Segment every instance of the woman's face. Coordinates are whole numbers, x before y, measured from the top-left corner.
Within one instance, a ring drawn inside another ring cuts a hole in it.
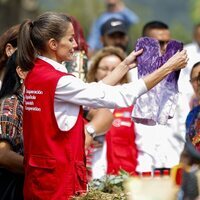
[[[74,38],[74,31],[72,23],[69,23],[68,30],[66,31],[66,35],[62,38],[61,39],[57,44],[56,52],[56,56],[57,62],[61,63],[61,62],[65,61],[69,61],[73,60],[74,48],[77,47],[77,44]]]
[[[199,82],[198,79],[200,72],[200,65],[196,66],[192,71],[191,78],[191,81],[190,79],[193,88],[196,95],[199,96],[200,94],[200,84],[197,82]]]
[[[102,80],[103,78],[113,71],[114,68],[121,63],[121,59],[115,55],[108,55],[101,59],[97,68],[96,74],[95,75],[95,79],[98,81]]]

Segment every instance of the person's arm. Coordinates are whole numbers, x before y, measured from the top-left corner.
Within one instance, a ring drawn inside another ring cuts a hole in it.
[[[120,80],[121,80],[128,71],[133,68],[136,67],[136,63],[135,61],[137,56],[141,54],[143,50],[142,49],[136,52],[134,51],[128,55],[124,61],[123,61],[116,67],[115,68],[112,72],[103,79],[102,78],[103,83],[110,85],[116,85],[119,81]]]
[[[169,74],[174,71],[178,70],[185,67],[187,63],[188,60],[187,55],[185,50],[180,51],[182,52],[178,52],[167,61],[163,66],[156,70],[152,73],[143,78],[143,79],[148,90],[149,90],[157,84],[162,80]],[[135,61],[136,57],[142,53],[142,50],[140,50],[136,52],[134,51],[123,61],[114,69],[112,73],[111,73],[102,80],[105,84],[111,85],[115,85],[128,71],[136,66],[136,62]]]
[[[111,126],[112,124],[113,119],[113,115],[111,111],[109,109],[103,108],[99,108],[101,109],[90,109],[89,113],[88,114],[89,124],[92,124],[94,127],[97,134],[97,135],[107,131]]]
[[[23,160],[24,157],[23,156],[18,154],[12,150],[11,146],[8,142],[4,141],[0,141],[0,167],[2,167],[16,173],[24,173]]]
[[[180,51],[182,52],[178,52],[173,56],[161,67],[152,73],[143,78],[143,79],[148,90],[149,90],[159,83],[162,80],[169,74],[174,71],[181,69],[185,67],[188,61],[188,58],[185,50]]]
[[[23,156],[18,153],[22,151],[22,140],[21,135],[22,133],[20,131],[22,127],[20,127],[19,123],[22,118],[21,114],[18,114],[21,109],[21,104],[15,96],[10,97],[6,98],[3,100],[1,100],[0,105],[0,133],[1,131],[0,138],[0,167],[2,167],[13,172],[18,173],[23,173]],[[14,151],[16,140],[19,144],[19,148],[17,152]]]
[[[109,109],[103,108],[101,109],[90,109],[89,114],[88,112],[87,118],[89,121],[88,125],[89,124],[94,128],[95,132],[97,135],[105,132],[111,127],[113,119],[113,115],[111,111]],[[88,134],[86,128],[85,130],[86,135],[86,139],[85,146],[88,147],[90,145],[93,140],[93,138]]]
[[[58,82],[55,93],[55,101],[62,102],[67,102],[78,105],[84,105],[93,108],[100,108],[104,107],[112,109],[118,107],[125,107],[130,106],[134,104],[137,98],[149,90],[165,77],[171,72],[183,68],[186,64],[188,59],[185,50],[177,53],[165,63],[162,67],[151,74],[134,82],[129,82],[131,83],[121,85],[113,86],[107,84],[115,85],[121,78],[124,74],[123,73],[127,72],[131,67],[136,65],[135,63],[136,53],[140,51],[131,53],[122,63],[126,63],[123,65],[121,64],[117,66],[115,70],[107,76],[104,80],[97,83],[85,83],[79,79],[72,76],[63,76]]]

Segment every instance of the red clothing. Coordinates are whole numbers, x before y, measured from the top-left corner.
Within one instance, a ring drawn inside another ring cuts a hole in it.
[[[107,162],[108,164],[107,169],[107,173],[110,174],[118,174],[119,170],[122,169],[130,173],[134,174],[135,172],[136,167],[137,163],[137,153],[138,155],[137,148],[135,142],[134,122],[132,121],[131,116],[132,111],[133,107],[131,106],[132,107],[115,109],[113,114],[114,118],[112,126],[106,135],[107,149]]]
[[[24,107],[24,123],[23,127],[25,154],[25,173],[24,196],[25,200],[35,199],[36,200],[64,200],[69,199],[69,197],[81,191],[86,190],[86,173],[84,147],[84,124],[81,110],[75,125],[70,131],[61,131],[58,126],[54,113],[54,96],[57,83],[60,78],[67,74],[57,71],[49,64],[37,58],[34,68],[29,73],[26,79],[25,84],[26,89]]]

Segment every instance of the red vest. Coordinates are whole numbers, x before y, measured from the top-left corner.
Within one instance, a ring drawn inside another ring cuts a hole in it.
[[[70,131],[61,131],[58,127],[54,113],[54,96],[57,83],[60,78],[67,74],[57,71],[49,64],[37,58],[34,68],[29,73],[26,79],[25,84],[26,90],[25,94],[23,126],[25,155],[25,173],[24,196],[25,200],[66,200],[77,192],[86,191],[86,173],[84,147],[84,126],[81,110],[75,125]]]
[[[114,118],[112,126],[106,135],[107,149],[107,173],[110,174],[118,174],[119,170],[122,169],[130,173],[134,174],[137,163],[137,148],[135,142],[134,122],[133,122],[131,118],[131,114],[133,107],[131,106],[132,107],[115,109],[114,114],[113,112]]]

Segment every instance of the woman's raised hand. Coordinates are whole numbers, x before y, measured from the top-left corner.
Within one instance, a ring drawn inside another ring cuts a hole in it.
[[[187,54],[186,50],[181,50],[183,51],[179,51],[170,58],[165,64],[173,70],[171,71],[175,71],[183,68],[186,66],[189,59],[187,55]]]
[[[129,66],[130,70],[131,69],[136,67],[136,57],[142,53],[143,49],[138,50],[140,51],[133,51],[127,56],[123,62],[125,65]]]

